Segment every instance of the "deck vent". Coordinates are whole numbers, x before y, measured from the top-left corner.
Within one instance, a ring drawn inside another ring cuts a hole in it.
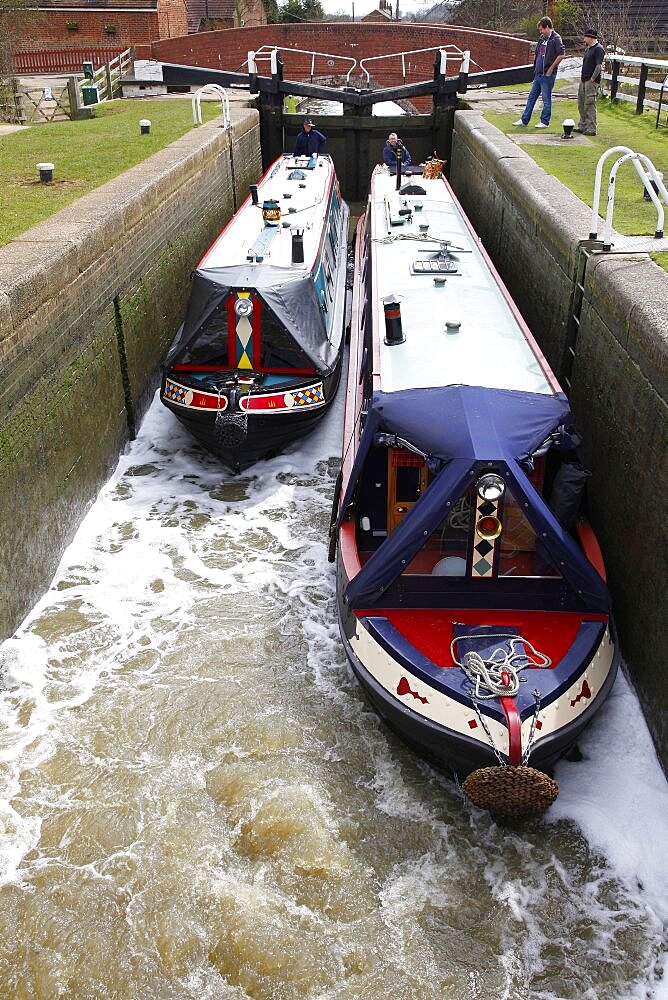
[[[304,230],[296,227],[291,229],[292,243],[292,264],[304,264],[304,253],[303,234]]]
[[[251,184],[249,187],[251,197],[253,205],[259,205],[258,188],[258,184]]]
[[[403,333],[399,298],[393,294],[383,297],[386,331],[384,341],[388,346],[395,346],[404,342],[406,338]]]

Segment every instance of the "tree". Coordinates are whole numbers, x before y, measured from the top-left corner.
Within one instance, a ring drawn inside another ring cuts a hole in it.
[[[269,24],[277,23],[279,19],[279,12],[277,0],[262,0],[264,10]]]
[[[463,0],[454,13],[453,23],[499,31],[514,32],[522,23],[536,23],[543,14],[543,5],[541,0]]]
[[[278,21],[284,23],[307,22],[322,21],[326,17],[320,0],[287,0],[287,3],[278,7]]]

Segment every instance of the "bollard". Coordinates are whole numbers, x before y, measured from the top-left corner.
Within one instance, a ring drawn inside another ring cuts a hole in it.
[[[40,182],[45,183],[53,182],[53,177],[54,163],[45,162],[36,164],[39,174]]]
[[[151,121],[147,119],[143,119],[139,121],[140,129],[140,135],[146,135],[150,134]]]
[[[655,194],[659,195],[659,189],[657,184],[648,172],[646,172],[647,179],[649,182]],[[645,201],[651,202],[651,197],[647,189],[645,187],[643,190],[643,197]],[[663,180],[663,172],[657,172],[657,175],[660,180]]]

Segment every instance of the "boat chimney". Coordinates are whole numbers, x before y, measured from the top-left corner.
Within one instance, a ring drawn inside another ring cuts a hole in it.
[[[304,258],[303,229],[295,227],[291,229],[292,243],[292,264],[304,264]]]
[[[258,184],[250,184],[249,188],[253,205],[259,205],[258,188]]]
[[[384,343],[390,346],[394,346],[403,343],[406,339],[403,334],[399,298],[393,294],[391,294],[383,298],[384,311],[385,315],[385,330],[386,328]]]
[[[396,176],[396,189],[399,190],[401,186],[403,153],[404,147],[402,141],[397,139],[396,150],[396,159],[397,163]]]

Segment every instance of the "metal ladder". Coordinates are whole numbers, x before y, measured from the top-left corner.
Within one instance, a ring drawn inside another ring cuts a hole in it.
[[[571,300],[569,321],[566,338],[565,352],[563,357],[561,376],[568,392],[572,387],[571,380],[580,328],[582,307],[584,298],[586,269],[589,261],[595,252],[602,252],[602,242],[594,240],[584,240],[579,243],[575,280]]]
[[[632,162],[642,181],[646,192],[657,210],[657,223],[654,236],[657,240],[663,238],[664,220],[664,209],[658,196],[660,194],[664,202],[668,205],[668,193],[659,174],[651,161],[646,155],[635,152],[627,146],[614,146],[603,153],[599,159],[596,169],[589,240],[597,240],[598,221],[603,165],[607,158],[616,153],[621,154],[611,169],[609,177],[605,226],[602,250],[610,251],[612,247],[611,239],[616,177],[619,168],[627,161]]]

